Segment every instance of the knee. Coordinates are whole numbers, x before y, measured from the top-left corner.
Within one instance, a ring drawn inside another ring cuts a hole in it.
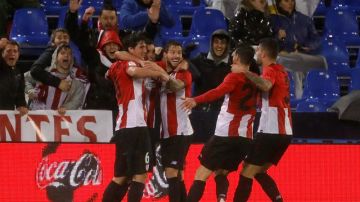
[[[168,168],[170,167],[166,168],[165,169],[165,175],[168,179],[169,178],[177,177],[179,173],[179,170],[174,168]]]
[[[113,177],[112,181],[116,183],[117,184],[122,185],[126,183],[127,178],[125,177]]]
[[[195,176],[195,180],[197,180],[206,181],[210,175],[211,175],[212,171],[208,169],[203,166],[200,166],[197,170]]]
[[[143,173],[145,174],[138,174],[133,176],[132,180],[137,182],[144,183],[145,183],[145,182],[147,178],[147,173]]]

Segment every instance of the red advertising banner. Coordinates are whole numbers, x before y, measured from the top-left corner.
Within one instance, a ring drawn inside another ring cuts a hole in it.
[[[0,143],[0,201],[13,202],[34,201],[38,202],[47,201],[64,201],[68,199],[77,202],[101,201],[103,192],[112,177],[115,148],[113,144],[84,144],[62,143]],[[360,194],[359,190],[360,184],[360,145],[291,145],[280,163],[277,167],[270,169],[270,175],[274,177],[283,195],[284,201],[322,201],[326,202],[333,201],[360,201]],[[192,145],[188,154],[185,175],[186,188],[190,188],[196,169],[199,164],[197,157],[203,145]],[[212,176],[207,183],[202,201],[210,202],[215,201],[215,184]],[[255,181],[250,201],[270,201]],[[230,183],[228,201],[232,201],[234,192],[238,179],[238,172],[228,175]],[[166,197],[161,199],[150,197],[158,194],[156,190],[149,191],[152,186],[147,185],[143,201],[169,201]]]
[[[113,134],[112,125],[112,116],[111,111],[101,110],[67,110],[64,116],[59,115],[57,111],[49,110],[45,110],[29,111],[29,113],[21,117],[17,111],[8,111],[0,110],[0,142],[89,142],[93,143],[100,142],[109,142]]]

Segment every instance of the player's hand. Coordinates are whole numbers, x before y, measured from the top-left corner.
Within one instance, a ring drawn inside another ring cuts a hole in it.
[[[28,92],[28,96],[29,100],[32,100],[37,97],[37,93],[36,93],[35,89],[30,89]]]
[[[17,108],[17,112],[18,110],[21,116],[22,116],[28,113],[28,108],[23,106],[21,106]]]
[[[170,80],[170,76],[166,73],[162,73],[164,72],[160,73],[159,79],[162,81],[167,82]]]
[[[188,70],[189,66],[188,62],[186,60],[182,60],[178,65],[175,70],[175,71]]]
[[[197,104],[194,99],[195,98],[181,98],[185,101],[181,104],[181,108],[186,111],[189,111],[197,105]]]
[[[71,81],[65,80],[66,79],[62,80],[61,81],[58,87],[59,89],[65,92],[68,92],[70,90],[71,86]]]
[[[58,110],[57,110],[60,115],[65,115],[66,111],[66,108],[64,107],[59,107]]]
[[[79,10],[80,6],[81,6],[82,0],[70,0],[69,3],[69,9],[71,13],[74,13]]]
[[[92,7],[88,7],[85,11],[82,18],[83,21],[88,22],[91,17],[92,17],[95,12],[95,8],[91,6]]]

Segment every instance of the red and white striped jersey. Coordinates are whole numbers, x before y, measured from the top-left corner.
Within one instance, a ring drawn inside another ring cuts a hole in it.
[[[150,78],[147,78],[145,81],[145,86],[147,91],[146,104],[147,110],[148,108],[147,124],[149,128],[155,128],[155,118],[159,118],[160,117],[155,117],[155,108],[158,107],[159,103],[159,93],[161,86],[161,82],[155,80]],[[158,61],[155,63],[164,69],[166,69],[166,64],[162,61]]]
[[[68,95],[68,92],[63,91],[58,88],[43,84],[39,82],[39,83],[36,84],[35,89],[36,94],[37,92],[37,97],[31,102],[30,107],[31,110],[56,110],[63,105]],[[52,68],[50,71],[51,74],[61,79],[65,79],[70,81],[74,79],[78,80],[83,83],[86,87],[85,94],[83,100],[85,99],[86,94],[89,85],[85,85],[88,81],[83,71],[78,68],[77,68],[72,67],[71,70],[69,74],[66,74],[58,72],[56,68]]]
[[[226,137],[239,136],[248,138],[253,139],[253,123],[256,113],[257,89],[255,85],[245,77],[245,75],[241,73],[229,73],[224,79],[224,80],[218,87],[207,92],[194,98],[197,103],[201,103],[213,101],[218,99],[225,95],[225,98],[218,116],[216,127],[214,135],[219,136]]]
[[[147,122],[148,127],[151,128],[155,128],[155,109],[157,104],[159,104],[159,93],[161,85],[161,83],[150,78],[146,78],[145,81],[146,95],[147,93],[146,100],[146,107],[148,111]]]
[[[192,80],[190,72],[186,70],[181,70],[183,71],[174,72],[169,75],[175,79],[180,80],[185,83],[185,88],[180,90],[176,92],[173,92],[167,89],[165,84],[161,85],[160,96],[160,104],[161,111],[162,125],[161,138],[167,138],[178,135],[192,135],[193,131],[187,112],[182,109],[181,105],[183,102],[182,98],[189,97],[191,93],[191,86]]]
[[[273,64],[263,68],[262,78],[270,81],[273,85],[269,92],[262,92],[262,97],[261,104],[262,104],[260,121],[259,125],[258,132],[263,133],[277,134],[284,135],[292,135],[292,124],[290,103],[289,92],[289,84],[288,75],[283,66],[278,64]]]
[[[145,103],[146,93],[144,82],[144,78],[134,78],[127,74],[126,70],[130,67],[140,67],[140,65],[132,61],[118,61],[112,65],[108,71],[107,75],[114,83],[119,110],[119,113],[116,120],[116,124],[115,131],[123,128],[127,128],[142,127],[147,126],[146,121],[147,112]]]

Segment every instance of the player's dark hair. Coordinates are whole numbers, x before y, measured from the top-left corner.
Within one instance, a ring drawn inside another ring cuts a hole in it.
[[[279,47],[278,43],[275,39],[271,38],[263,38],[265,39],[261,39],[259,45],[261,49],[265,51],[269,58],[276,59],[279,51]]]
[[[241,64],[250,65],[254,57],[255,51],[251,46],[243,44],[241,44],[235,49],[235,53],[240,59]]]
[[[148,40],[145,33],[143,32],[134,32],[128,35],[123,39],[123,43],[126,50],[127,50],[131,47],[132,48],[136,47],[137,44],[141,41],[147,42],[146,41]]]
[[[169,48],[172,46],[178,46],[182,47],[181,43],[178,42],[174,40],[171,40],[167,42],[164,48],[164,52],[168,52]]]

